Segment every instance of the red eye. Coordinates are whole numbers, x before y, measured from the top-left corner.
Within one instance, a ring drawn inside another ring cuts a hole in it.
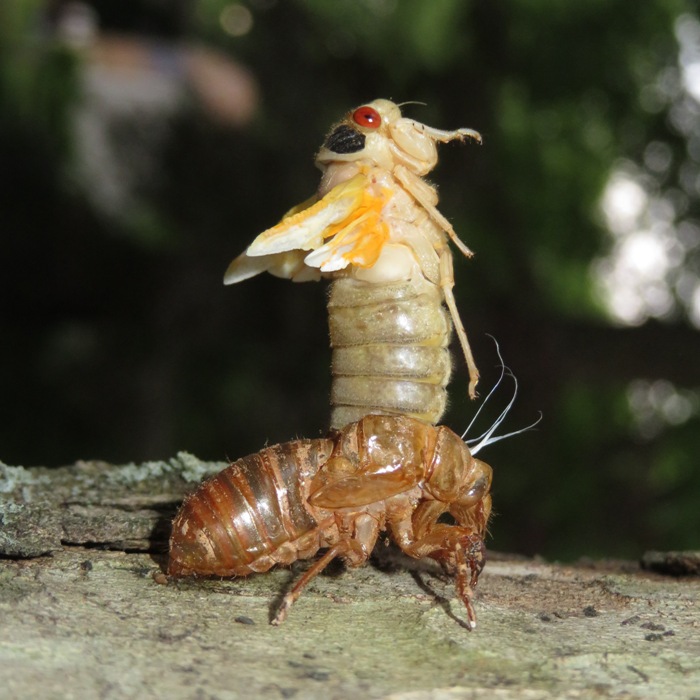
[[[378,111],[369,106],[362,106],[355,110],[352,115],[353,120],[360,126],[375,129],[381,125],[381,117]]]

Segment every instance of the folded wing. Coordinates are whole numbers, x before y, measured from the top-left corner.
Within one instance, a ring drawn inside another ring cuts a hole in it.
[[[360,173],[349,180],[336,186],[319,201],[310,200],[292,210],[275,226],[261,233],[243,254],[234,260],[227,270],[224,279],[225,285],[242,281],[265,271],[278,276],[300,281],[318,279],[321,273],[340,270],[350,265],[367,268],[375,263],[389,237],[388,225],[381,219],[382,210],[390,196],[390,192],[384,188],[375,193],[366,174]]]

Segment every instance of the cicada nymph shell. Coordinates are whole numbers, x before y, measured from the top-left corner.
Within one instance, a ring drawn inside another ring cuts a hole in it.
[[[369,415],[324,439],[298,440],[271,447],[237,461],[201,485],[183,504],[173,524],[168,573],[173,576],[242,576],[313,556],[324,547],[327,552],[308,569],[287,594],[272,623],[283,622],[288,610],[307,584],[336,556],[352,567],[366,563],[381,532],[386,531],[409,557],[433,557],[455,576],[457,591],[466,608],[470,627],[476,626],[471,597],[484,563],[484,538],[491,508],[490,492],[492,469],[472,455],[466,444],[448,428],[431,426],[411,418]],[[452,516],[456,524],[439,522],[445,512]]]
[[[316,280],[325,277],[333,280],[328,303],[333,375],[331,428],[340,428],[368,413],[405,414],[436,425],[444,412],[451,365],[448,347],[453,324],[470,372],[469,394],[474,398],[478,373],[453,295],[453,265],[449,239],[467,256],[472,255],[437,208],[437,190],[422,178],[437,165],[437,143],[470,139],[481,143],[481,137],[474,129],[438,130],[402,116],[398,104],[381,98],[354,110],[332,128],[315,160],[323,175],[316,196],[291,210],[277,225],[259,235],[243,254],[230,263],[224,282],[231,285],[264,271],[296,281]]]

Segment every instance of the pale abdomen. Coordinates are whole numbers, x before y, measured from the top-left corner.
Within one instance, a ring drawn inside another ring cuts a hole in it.
[[[436,425],[445,410],[447,398],[446,389],[452,367],[448,347],[451,330],[449,315],[443,306],[440,289],[420,274],[407,281],[387,283],[367,282],[347,277],[335,280],[331,286],[328,308],[332,353],[331,428],[339,429],[369,413],[410,416]]]

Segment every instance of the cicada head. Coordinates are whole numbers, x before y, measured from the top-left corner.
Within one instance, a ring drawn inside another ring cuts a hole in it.
[[[459,139],[473,138],[480,143],[481,138],[478,132],[468,129],[459,129],[455,131],[444,131],[432,128],[414,120],[403,117],[399,106],[388,99],[377,99],[353,110],[339,123],[332,128],[316,158],[316,164],[323,171],[332,163],[356,163],[391,170],[400,164],[421,177],[431,171],[438,162],[436,143]]]
[[[479,539],[484,537],[491,512],[491,497],[490,492],[493,473],[491,467],[481,460],[474,457],[466,444],[454,433],[443,426],[440,431],[445,433],[438,438],[439,458],[424,489],[444,505],[445,510],[453,517],[460,528],[466,528]]]
[[[429,475],[424,488],[434,499],[445,504],[454,516],[456,511],[468,510],[481,502],[488,496],[492,481],[492,469],[489,465],[473,456],[469,448],[461,438],[448,428],[441,426],[438,430],[438,437]]]
[[[333,126],[316,158],[316,164],[323,171],[329,164],[345,162],[359,163],[391,170],[393,166],[393,156],[390,146],[391,137],[390,126],[402,117],[399,107],[389,100],[379,99],[357,108],[348,113],[342,121]]]

